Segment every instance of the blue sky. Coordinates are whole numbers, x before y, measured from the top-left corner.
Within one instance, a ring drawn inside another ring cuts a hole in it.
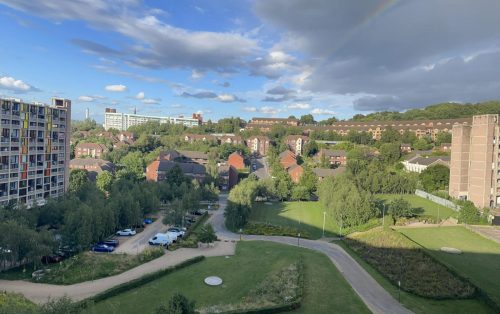
[[[498,35],[500,2],[492,0],[467,1],[463,0],[414,1],[258,0],[253,1],[217,0],[208,1],[72,0],[0,0],[0,95],[31,101],[48,102],[53,95],[73,100],[73,118],[81,120],[87,107],[95,119],[101,122],[105,106],[117,108],[119,112],[131,112],[136,106],[138,113],[175,116],[202,112],[206,120],[234,116],[249,119],[253,116],[284,117],[312,113],[318,121],[330,117],[348,118],[354,114],[383,110],[402,110],[447,101],[474,102],[500,98],[500,79],[495,64],[500,64],[500,39]]]

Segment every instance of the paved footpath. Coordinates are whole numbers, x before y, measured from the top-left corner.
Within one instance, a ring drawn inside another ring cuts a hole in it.
[[[413,313],[402,305],[395,299],[366,272],[355,260],[338,245],[319,240],[312,240],[300,239],[299,244],[300,246],[321,252],[328,256],[336,267],[342,274],[369,309],[374,313],[379,314],[406,313]],[[220,195],[220,208],[211,216],[209,220],[213,225],[220,239],[233,240],[238,240],[240,236],[229,231],[225,228],[223,213],[227,203],[227,199],[225,195]],[[243,240],[251,240],[270,241],[284,244],[297,246],[297,238],[276,236],[260,236],[244,235]]]
[[[208,248],[204,245],[197,249],[192,249],[182,248],[172,252],[168,251],[161,257],[117,275],[113,276],[71,285],[56,285],[36,283],[25,281],[14,281],[0,280],[0,291],[14,292],[23,294],[27,298],[36,303],[45,303],[50,298],[57,298],[67,296],[75,301],[79,301],[105,291],[115,286],[141,277],[147,274],[155,272],[175,265],[194,257],[203,255],[208,257],[213,256],[217,256],[234,255],[235,249],[235,243],[231,242],[217,242],[214,246]]]

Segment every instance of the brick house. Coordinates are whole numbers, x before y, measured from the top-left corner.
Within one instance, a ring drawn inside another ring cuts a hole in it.
[[[279,154],[280,162],[280,163],[284,169],[287,169],[291,167],[292,166],[297,164],[296,156],[295,155],[292,151],[288,150],[287,150]]]
[[[219,143],[222,144],[230,144],[235,145],[244,144],[244,142],[241,136],[236,136],[236,135],[234,136],[223,136],[219,138]]]
[[[238,183],[238,172],[234,166],[226,164],[224,165],[220,165],[218,168],[219,190],[223,191],[228,191]]]
[[[316,161],[320,162],[323,155],[324,155],[326,159],[330,164],[330,165],[334,165],[338,166],[340,165],[344,166],[347,165],[347,154],[345,150],[333,150],[321,149],[316,155],[315,157]]]
[[[89,156],[93,158],[100,158],[102,157],[104,153],[108,152],[108,151],[107,147],[103,144],[89,143],[79,143],[75,148],[75,158],[80,158]]]
[[[285,136],[284,142],[288,147],[291,151],[295,153],[295,155],[300,156],[303,154],[304,150],[304,146],[308,143],[309,143],[309,137],[301,135],[290,135],[286,137]]]
[[[300,179],[303,174],[304,170],[300,165],[294,164],[295,165],[291,165],[287,170],[292,180],[292,182],[297,183],[299,183]]]
[[[346,169],[346,167],[339,167],[334,169],[324,168],[314,168],[312,169],[313,173],[317,176],[318,180],[319,181],[320,181],[327,177],[333,177],[337,176],[342,173],[344,173]]]
[[[451,152],[451,143],[441,143],[439,150],[443,152]]]
[[[228,164],[234,167],[235,169],[240,170],[245,168],[245,165],[243,156],[238,152],[234,152],[228,156]]]
[[[215,136],[206,134],[186,134],[183,138],[185,142],[193,143],[198,141],[205,142],[217,142],[217,138]]]
[[[400,151],[404,153],[410,153],[412,151],[412,147],[411,144],[407,143],[402,143],[400,146]]]
[[[175,161],[163,160],[158,158],[146,167],[146,180],[156,182],[166,180],[168,172],[177,165],[179,166],[184,174],[191,179],[195,179],[200,183],[204,181],[206,174],[206,169],[204,165],[193,163],[173,162]]]
[[[131,132],[125,131],[118,133],[118,139],[121,141],[126,141],[133,142],[135,139],[135,137],[133,133]]]
[[[253,136],[249,138],[248,138],[246,143],[252,153],[258,154],[263,156],[267,155],[270,143],[270,139],[266,136]]]
[[[71,160],[70,161],[69,167],[71,170],[80,169],[84,169],[88,171],[88,176],[90,180],[95,180],[98,174],[103,171],[107,171],[114,174],[116,168],[115,164],[105,160],[100,159],[86,158],[76,158]]]
[[[160,160],[173,161],[187,163],[196,163],[204,165],[208,164],[208,160],[209,158],[207,154],[201,152],[195,151],[173,150],[167,151],[161,151],[159,157]]]

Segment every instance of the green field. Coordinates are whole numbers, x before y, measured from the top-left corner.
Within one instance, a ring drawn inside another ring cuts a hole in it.
[[[401,194],[403,195],[395,194],[381,194],[376,196],[376,198],[381,200],[387,204],[393,199],[401,197],[409,202],[418,215],[427,216],[438,217],[442,220],[451,217],[457,217],[459,212],[456,212],[451,209],[433,202],[424,198],[411,194]]]
[[[320,202],[277,202],[275,203],[259,203],[255,204],[252,210],[250,218],[250,222],[271,223],[269,224],[288,226],[308,233],[312,239],[317,239],[322,236],[323,218],[324,209]],[[339,229],[333,218],[327,215],[325,226],[325,237],[332,237],[338,235]]]
[[[228,258],[222,257],[210,257],[201,262],[97,304],[87,310],[87,313],[150,313],[161,304],[165,304],[176,291],[195,301],[197,308],[212,305],[237,303],[271,273],[278,271],[302,257],[305,268],[305,289],[302,307],[293,313],[331,313],[333,308],[337,313],[369,313],[367,308],[325,255],[306,249],[266,242],[238,242],[236,255]],[[203,279],[211,275],[220,276],[224,282],[223,286],[215,287],[209,287],[203,283]]]
[[[403,228],[397,230],[427,249],[431,255],[449,267],[470,280],[476,285],[488,293],[495,302],[500,305],[500,244],[496,243],[462,227],[442,227],[438,228]],[[462,250],[463,254],[450,254],[440,251],[440,247],[452,247]]]

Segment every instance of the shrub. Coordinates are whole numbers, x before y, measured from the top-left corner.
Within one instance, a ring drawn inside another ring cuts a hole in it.
[[[284,236],[297,237],[298,229],[286,226],[281,226],[264,223],[248,223],[243,230],[243,234],[257,235],[276,236]],[[301,234],[301,238],[309,239],[310,237],[309,233],[305,231],[300,231]]]

